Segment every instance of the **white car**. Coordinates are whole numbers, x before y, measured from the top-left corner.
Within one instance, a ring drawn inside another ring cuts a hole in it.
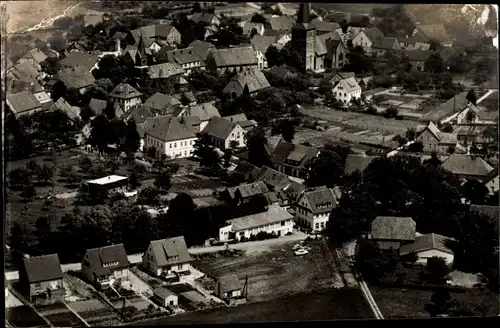
[[[294,251],[299,249],[303,247],[301,244],[296,244],[292,247],[292,251],[293,249]]]
[[[304,249],[299,249],[294,252],[294,254],[297,256],[306,255],[310,252],[308,250]]]

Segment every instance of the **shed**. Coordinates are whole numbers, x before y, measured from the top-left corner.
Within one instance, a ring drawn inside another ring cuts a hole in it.
[[[178,297],[175,293],[168,289],[164,287],[159,287],[154,290],[154,294],[153,297],[161,306],[166,307],[178,306]]]
[[[219,278],[216,283],[215,292],[218,297],[224,299],[236,297],[240,297],[242,294],[242,286],[237,275],[235,274],[230,274]]]

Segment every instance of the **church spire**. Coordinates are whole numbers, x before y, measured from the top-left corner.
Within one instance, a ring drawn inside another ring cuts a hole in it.
[[[137,50],[141,57],[144,57],[145,55],[145,46],[142,34],[142,32],[141,32],[138,44],[138,46]]]
[[[310,3],[301,3],[299,9],[298,14],[298,18],[297,22],[300,23],[304,23],[306,24],[310,23],[310,15],[311,7]]]

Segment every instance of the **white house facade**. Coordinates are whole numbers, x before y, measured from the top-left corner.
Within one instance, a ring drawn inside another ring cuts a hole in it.
[[[156,149],[160,156],[164,154],[170,158],[180,158],[191,157],[193,153],[194,149],[194,144],[198,138],[195,137],[170,141],[164,141],[149,134],[145,132],[145,136],[143,144],[143,148],[146,149],[153,147]]]
[[[296,215],[296,222],[298,225],[316,232],[324,230],[329,219],[330,213],[337,204],[337,200],[332,190],[323,187],[322,188],[310,191],[305,191],[300,197],[296,205],[294,206]]]
[[[358,99],[361,97],[362,89],[357,82],[354,77],[342,80],[335,83],[332,89],[333,96],[343,104],[348,107],[352,99]]]

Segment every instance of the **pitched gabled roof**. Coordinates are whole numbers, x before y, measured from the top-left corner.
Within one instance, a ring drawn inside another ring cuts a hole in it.
[[[354,77],[351,77],[337,81],[334,85],[334,89],[337,85],[341,84],[343,88],[346,92],[352,92],[360,90],[361,88]]]
[[[442,168],[451,172],[454,174],[463,175],[468,175],[482,177],[486,177],[494,169],[489,164],[480,157],[463,154],[451,154],[442,164]]]
[[[184,70],[179,64],[175,63],[161,63],[163,64],[158,64],[147,67],[147,71],[149,78],[153,79],[162,78],[167,78],[173,76],[184,74]]]
[[[181,102],[174,97],[164,94],[157,92],[150,97],[145,101],[143,105],[148,108],[158,111],[163,111],[171,107],[177,106],[181,106]]]
[[[140,39],[141,35],[145,39],[155,38],[159,37],[163,38],[167,38],[170,34],[170,33],[176,28],[169,24],[158,24],[154,25],[143,26],[139,28],[130,31],[136,42]]]
[[[158,118],[151,128],[145,131],[146,134],[165,142],[195,138],[196,134],[191,125],[186,122],[185,118],[169,117],[158,117]]]
[[[499,176],[499,168],[497,167],[495,168],[489,173],[487,179],[483,182],[486,183],[487,183],[491,181],[495,178]]]
[[[209,13],[202,12],[198,12],[193,14],[190,20],[196,23],[212,24],[211,23],[211,21],[214,19],[212,18],[217,18],[216,15]]]
[[[37,48],[31,50],[22,57],[22,58],[27,59],[33,59],[36,63],[40,64],[42,62],[46,59],[47,59],[47,55],[45,54]]]
[[[210,49],[210,54],[213,58],[217,67],[235,66],[246,65],[256,65],[258,62],[257,58],[252,46],[246,47],[240,47],[220,49]]]
[[[316,56],[322,56],[327,54],[326,42],[323,42],[323,39],[320,39],[317,35],[315,38],[315,52]]]
[[[433,250],[437,250],[449,254],[453,254],[452,250],[445,246],[445,241],[450,238],[437,234],[432,233],[416,237],[413,243],[401,246],[400,251],[400,256],[406,255],[412,252],[416,254],[426,251]]]
[[[217,108],[214,106],[214,102],[209,102],[205,103],[199,104],[192,106],[187,107],[187,111],[190,115],[199,117],[201,121],[207,121],[211,119],[213,117],[221,117],[219,112]]]
[[[247,181],[251,179],[254,175],[255,176],[260,170],[261,169],[249,163],[245,162],[241,162],[236,166],[232,172],[235,173],[243,175],[245,179],[243,180]]]
[[[233,76],[228,84],[224,89],[223,92],[232,92],[233,88],[232,90],[230,87],[232,83],[236,83],[240,85],[241,89],[244,89],[247,85],[249,93],[254,93],[263,89],[270,87],[270,85],[265,76],[258,68],[250,70],[238,73],[234,76]]]
[[[207,58],[209,51],[209,49],[215,48],[215,46],[211,43],[203,41],[196,40],[192,42],[191,42],[188,47],[193,49],[193,52],[203,61]]]
[[[233,226],[232,230],[236,232],[253,228],[271,224],[281,222],[281,221],[293,219],[293,216],[287,211],[277,205],[269,205],[266,211],[259,213],[251,215],[235,218],[229,221]]]
[[[74,120],[79,117],[79,108],[74,106],[72,106],[62,97],[60,97],[57,101],[53,103],[49,110],[60,110],[65,113],[66,113],[68,117],[72,120]]]
[[[377,49],[388,50],[392,50],[394,46],[397,42],[398,45],[398,40],[394,37],[375,37],[373,40],[372,48]]]
[[[40,103],[37,99],[32,93],[27,91],[23,91],[15,94],[11,94],[7,95],[7,101],[10,105],[10,109],[15,113],[22,113],[34,109],[41,107]]]
[[[120,83],[120,84],[116,86],[110,94],[111,97],[123,99],[128,99],[140,97],[142,94],[133,87],[127,83]]]
[[[379,216],[372,222],[372,226],[371,235],[372,239],[385,240],[394,240],[411,241],[415,240],[416,228],[416,224],[414,220],[410,217],[399,217]]]
[[[349,154],[346,159],[345,167],[344,170],[344,174],[350,174],[356,171],[360,171],[361,174],[374,159],[378,157],[379,156],[372,156],[353,154]]]
[[[103,112],[107,105],[107,101],[93,98],[90,100],[89,107],[95,114],[97,116],[103,113]]]
[[[320,188],[316,188],[315,190],[309,190],[311,191],[306,190],[304,194],[311,208],[311,212],[314,214],[319,214],[331,212],[338,204],[337,198],[336,197],[331,189],[324,187]]]
[[[256,51],[260,51],[264,54],[266,53],[268,48],[276,42],[276,37],[274,36],[259,35],[257,34],[251,39],[251,43],[254,48]],[[278,44],[274,45],[278,48],[279,46]]]
[[[91,72],[87,69],[82,67],[74,67],[60,70],[54,75],[53,79],[61,81],[67,88],[71,88],[78,89],[91,86],[95,81],[95,79]]]
[[[162,58],[164,58],[169,61],[168,62],[180,64],[180,65],[198,62],[201,61],[200,57],[197,55],[193,48],[184,48],[182,49],[178,49],[166,51]]]
[[[152,117],[154,117],[154,114],[149,108],[142,105],[138,105],[140,106],[135,106],[128,112],[124,118],[124,119],[129,120],[133,119],[136,123],[140,123],[144,122],[147,118]]]
[[[290,30],[294,26],[296,22],[294,18],[293,17],[285,16],[280,16],[276,17],[271,17],[269,20],[269,25],[272,30],[278,30],[276,31],[286,30]]]
[[[36,81],[36,80],[38,76],[39,75],[38,70],[31,62],[27,61],[25,61],[25,62],[14,65],[16,66],[11,67],[8,73],[12,75],[17,79],[21,81],[28,81],[26,82]]]
[[[77,51],[73,51],[68,54],[68,56],[60,61],[61,67],[68,67],[72,68],[77,67],[81,67],[89,71],[97,62],[100,57]]]
[[[238,113],[240,114],[229,115],[231,116],[227,116],[221,117],[224,119],[228,120],[232,122],[241,122],[248,121],[248,119],[244,113]]]
[[[254,29],[258,32],[263,30],[264,26],[262,23],[260,23],[246,22],[243,27],[243,34],[246,35],[250,35],[253,29]]]
[[[225,140],[231,133],[236,127],[239,123],[232,122],[224,119],[220,117],[213,117],[205,127],[202,132],[219,139]]]
[[[443,25],[444,24],[436,24],[432,25],[419,25],[415,28],[423,34],[430,39],[434,39],[440,43],[447,43],[451,41],[451,39]]]
[[[371,42],[374,42],[374,39],[377,38],[384,37],[383,33],[376,27],[371,27],[373,28],[368,28],[363,31],[363,32],[366,36]]]
[[[25,270],[27,279],[30,284],[40,282],[63,279],[63,275],[59,259],[57,254],[52,254],[50,255],[46,255],[34,257],[26,258],[23,259],[23,265],[22,270]]]
[[[311,19],[310,25],[314,26],[315,27],[317,31],[324,32],[335,32],[341,26],[337,23],[333,22],[329,22],[321,21],[316,18],[312,20]]]
[[[269,186],[275,189],[284,189],[290,185],[290,180],[287,175],[271,168],[267,166],[263,166],[259,172],[253,172],[254,176],[253,177],[253,181],[263,181]]]
[[[152,249],[154,260],[157,266],[162,267],[175,264],[188,262],[193,261],[189,253],[185,240],[183,236],[180,236],[172,238],[151,241],[150,246]]]
[[[301,145],[297,145],[280,140],[280,141],[274,150],[271,157],[271,161],[274,163],[285,163],[290,165],[289,160],[293,161],[298,164],[297,167],[303,168],[307,162],[314,158],[318,155],[318,150],[314,148]]]
[[[163,287],[159,287],[154,289],[154,295],[161,297],[163,299],[165,299],[171,296],[178,296],[173,292],[168,289],[169,288]]]
[[[265,183],[261,181],[246,184],[242,184],[238,186],[227,188],[227,193],[228,191],[229,195],[233,200],[236,196],[236,192],[239,192],[242,198],[246,198],[251,197],[257,195],[261,195],[265,193],[270,192],[269,191]]]
[[[228,275],[218,278],[217,282],[219,283],[220,293],[224,293],[234,291],[241,290],[242,286],[236,274],[230,274]]]
[[[120,270],[124,268],[128,268],[130,263],[127,257],[127,255],[123,244],[117,244],[98,248],[88,249],[85,254],[83,261],[88,261],[88,266],[91,270],[94,273],[98,276],[109,275],[114,270]],[[118,263],[112,266],[105,266],[105,264],[111,263],[116,262]]]

